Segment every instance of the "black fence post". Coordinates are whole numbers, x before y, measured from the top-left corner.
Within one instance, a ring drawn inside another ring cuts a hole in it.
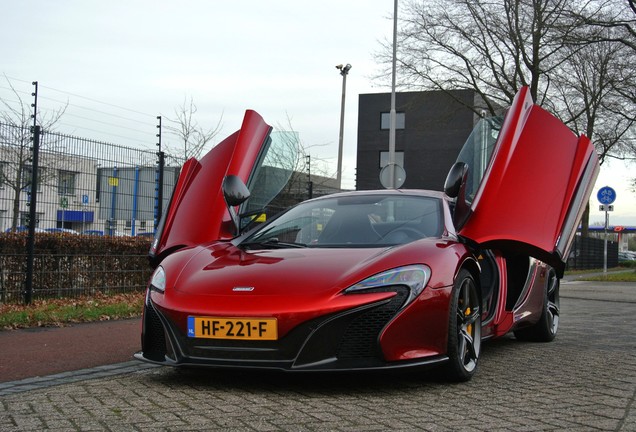
[[[157,143],[158,151],[156,154],[158,158],[157,163],[156,188],[155,187],[156,195],[155,213],[154,228],[155,233],[162,215],[164,174],[165,160],[165,154],[162,150],[161,143],[162,133],[161,116],[157,116],[158,124],[157,126],[158,132],[155,136],[159,139]]]
[[[33,289],[34,257],[35,235],[37,212],[36,213],[37,203],[38,169],[40,136],[41,132],[40,128],[37,124],[37,96],[38,84],[36,80],[33,84],[36,88],[32,94],[34,98],[32,119],[33,117],[32,138],[33,142],[32,155],[32,175],[30,188],[29,211],[29,220],[27,244],[27,252],[26,275],[24,297],[25,304],[32,303]]]
[[[307,187],[308,199],[312,199],[313,197],[313,183],[311,179],[311,156],[307,154],[306,159],[307,166],[308,172],[308,180]]]

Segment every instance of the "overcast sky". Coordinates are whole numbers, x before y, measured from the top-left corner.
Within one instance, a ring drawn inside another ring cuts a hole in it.
[[[175,107],[191,96],[199,109],[197,119],[203,126],[212,127],[222,118],[221,139],[239,128],[245,109],[255,109],[273,126],[294,126],[313,158],[329,160],[335,172],[339,130],[342,78],[335,67],[338,63],[353,64],[347,79],[344,143],[343,181],[345,188],[354,186],[358,94],[391,91],[386,84],[372,79],[380,71],[373,58],[383,40],[391,40],[393,0],[322,0],[318,1],[264,0],[188,0],[184,1],[144,0],[113,0],[106,2],[79,0],[23,0],[5,1],[0,16],[0,38],[2,45],[0,69],[29,103],[33,80],[39,82],[39,106],[44,112],[58,108],[68,101],[70,106],[57,129],[79,136],[153,149],[156,115],[173,117]],[[633,174],[616,162],[609,170],[604,168],[593,194],[591,221],[604,220],[595,200],[597,188],[608,184],[617,190],[616,210],[609,219],[612,224],[636,225],[636,203],[627,185]],[[12,99],[3,77],[0,81],[0,97]]]

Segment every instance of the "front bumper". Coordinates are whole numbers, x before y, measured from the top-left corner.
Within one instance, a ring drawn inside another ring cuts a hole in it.
[[[447,360],[447,356],[433,356],[422,359],[394,362],[385,362],[379,342],[381,332],[398,312],[408,296],[408,291],[404,286],[386,288],[397,293],[394,297],[331,315],[321,317],[302,323],[277,341],[242,341],[189,338],[166,317],[148,296],[145,304],[142,339],[142,351],[134,355],[136,359],[157,364],[173,366],[211,366],[215,367],[273,369],[292,371],[324,371],[390,369],[435,365]]]

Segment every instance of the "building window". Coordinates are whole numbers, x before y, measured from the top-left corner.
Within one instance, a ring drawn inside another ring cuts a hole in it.
[[[63,170],[58,170],[58,195],[74,195],[75,191],[75,187],[76,177],[77,173]]]
[[[380,151],[379,167],[382,168],[388,164],[389,160],[389,152],[387,151]],[[404,168],[404,152],[402,151],[396,151],[395,154],[395,163],[400,166]]]
[[[7,182],[5,176],[7,175],[5,165],[7,165],[7,163],[5,162],[1,162],[0,160],[0,189],[2,189]]]
[[[20,214],[20,226],[27,227],[29,226],[30,212],[25,212],[21,211]],[[38,212],[37,214],[36,212],[36,217],[35,226],[38,227],[40,222],[40,218],[44,217],[44,213]]]
[[[7,211],[5,210],[0,210],[0,232],[4,232],[11,225],[4,222],[9,222],[9,220],[7,216]]]
[[[32,179],[33,169],[31,165],[23,165],[21,173],[21,183],[22,187],[21,190],[30,193],[31,191],[31,185]],[[43,167],[38,167],[37,179],[38,193],[42,192],[41,187],[42,183]]]
[[[384,111],[381,115],[381,130],[390,130],[390,113]],[[396,129],[405,129],[405,112],[396,112]]]

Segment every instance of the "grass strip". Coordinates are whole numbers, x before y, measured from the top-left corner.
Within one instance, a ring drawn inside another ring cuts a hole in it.
[[[30,305],[12,304],[0,304],[0,329],[7,330],[12,329],[34,327],[59,327],[75,323],[101,321],[130,318],[141,316],[143,308],[144,292],[107,295],[99,293],[89,297],[85,296],[74,298],[35,300]]]
[[[621,272],[613,273],[609,272],[605,274],[599,274],[581,277],[577,280],[591,281],[610,282],[636,282],[636,271],[627,271],[625,272]]]

